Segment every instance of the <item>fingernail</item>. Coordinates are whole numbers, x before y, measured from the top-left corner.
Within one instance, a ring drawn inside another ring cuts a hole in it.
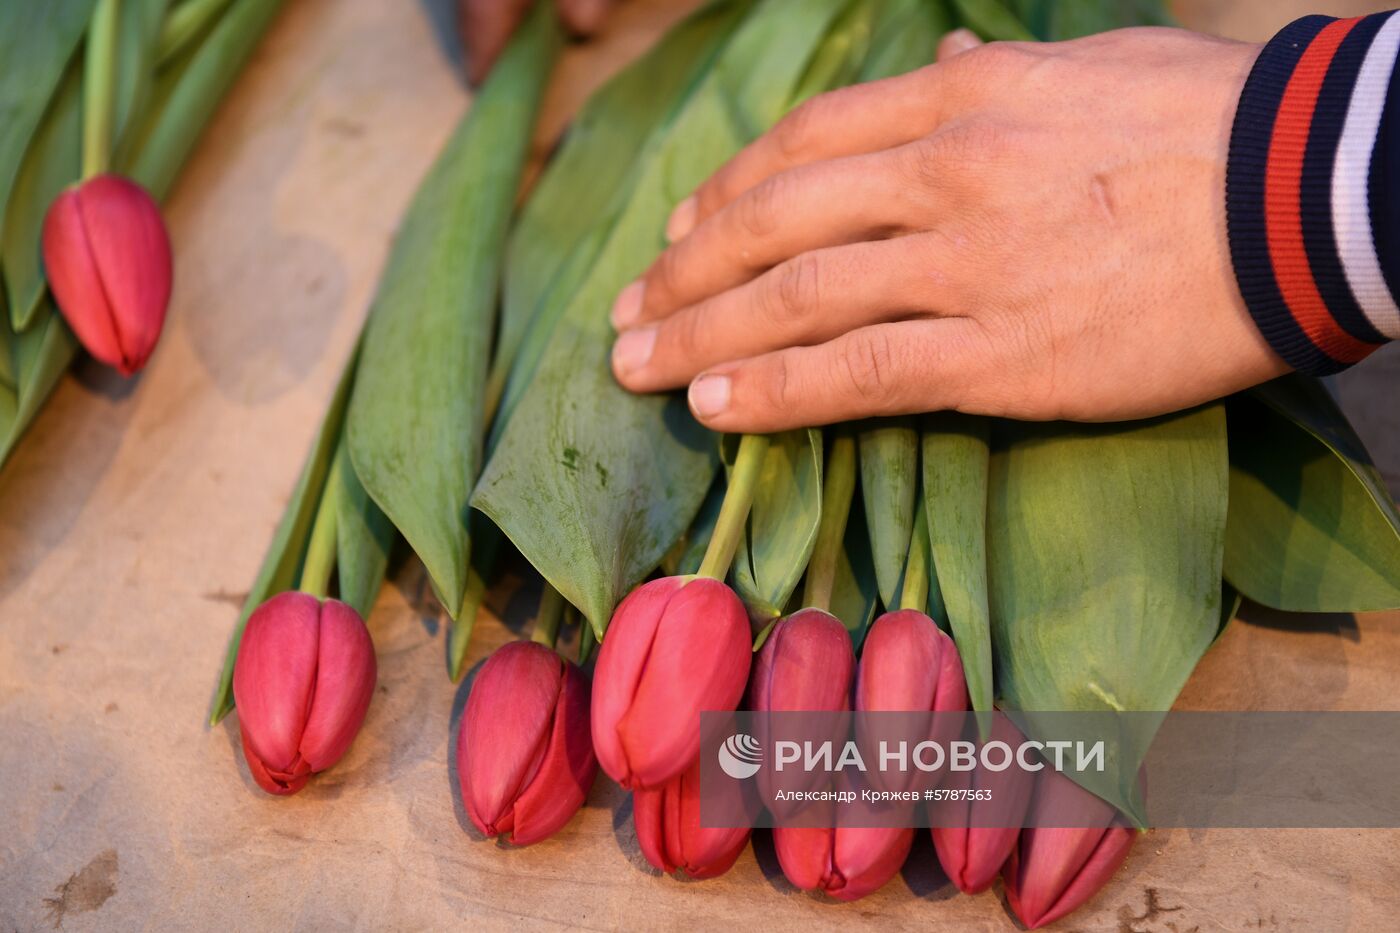
[[[669,217],[665,231],[668,241],[673,243],[689,234],[695,225],[698,207],[696,197],[692,195],[678,204]]]
[[[700,376],[691,384],[688,394],[689,405],[696,416],[702,418],[713,417],[723,412],[729,405],[731,382],[729,376],[714,374]]]
[[[628,285],[619,293],[611,310],[610,318],[614,328],[620,330],[635,322],[641,314],[645,283],[639,280]]]
[[[644,327],[622,333],[614,344],[612,359],[615,371],[620,374],[627,374],[635,371],[646,365],[652,355],[656,339],[656,327]]]
[[[945,35],[939,45],[939,59],[949,58],[967,51],[982,44],[978,36],[967,28],[959,28]]]

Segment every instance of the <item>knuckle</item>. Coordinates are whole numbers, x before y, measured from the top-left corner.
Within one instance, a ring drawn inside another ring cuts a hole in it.
[[[682,258],[679,249],[673,248],[664,251],[653,266],[647,285],[648,291],[666,298],[676,295],[680,291]]]
[[[736,219],[741,231],[754,238],[763,238],[772,233],[777,221],[779,202],[782,196],[782,190],[786,183],[781,175],[765,180],[736,202]]]
[[[824,94],[808,99],[791,110],[774,126],[772,138],[778,155],[788,162],[799,160],[810,147],[814,125],[826,111],[829,105],[829,96]]]
[[[896,388],[894,377],[894,349],[889,335],[880,328],[871,328],[852,335],[843,354],[843,371],[848,385],[857,397],[868,403],[879,404],[893,400]]]
[[[762,382],[763,387],[761,394],[766,405],[773,411],[787,411],[792,407],[794,401],[793,381],[791,377],[791,364],[788,353],[780,352],[772,355],[769,359]]]
[[[970,50],[954,59],[953,64],[961,69],[966,79],[979,82],[1004,81],[1018,77],[1035,57],[1025,43],[1002,41],[994,41]]]
[[[765,306],[770,317],[775,323],[790,325],[800,322],[819,306],[821,287],[821,263],[816,255],[810,253],[801,255],[783,263],[769,274],[769,298]]]

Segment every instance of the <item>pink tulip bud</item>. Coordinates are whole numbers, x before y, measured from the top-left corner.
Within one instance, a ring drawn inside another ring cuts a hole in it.
[[[635,829],[642,853],[650,864],[668,874],[681,873],[695,879],[718,877],[730,869],[747,844],[750,834],[749,828],[705,828],[700,823],[700,766],[698,760],[686,772],[657,789],[649,790],[638,789],[633,792]]]
[[[487,837],[507,832],[513,845],[528,845],[546,838],[561,829],[583,804],[597,771],[589,733],[589,689],[587,679],[578,667],[542,645],[521,640],[499,648],[476,674],[461,723],[457,752],[462,797],[469,819]]]
[[[946,786],[955,789],[989,791],[988,803],[975,803],[970,799],[939,802],[932,807],[932,837],[938,858],[948,878],[964,893],[977,894],[991,886],[1017,843],[1036,782],[1033,776],[1015,766],[999,772],[979,767],[971,771],[952,772]],[[1004,742],[1013,749],[1025,739],[1005,715],[998,714],[992,723],[991,740]]]
[[[909,854],[914,835],[913,828],[893,827],[877,828],[840,827],[834,828],[777,828],[773,830],[776,853],[784,874],[793,885],[803,890],[821,890],[829,896],[842,901],[853,901],[873,892],[885,884],[897,873]]]
[[[284,592],[263,603],[249,618],[241,640],[234,671],[233,687],[245,755],[255,781],[269,793],[284,795],[299,792],[311,774],[329,768],[342,758],[362,725],[376,682],[376,663],[372,641],[360,616],[347,605],[331,598],[322,602],[303,592]]]
[[[1019,919],[1031,930],[1060,919],[1090,900],[1122,865],[1138,833],[1120,822],[1117,810],[1061,774],[1047,769],[1039,776],[1030,824],[1040,823],[1047,814],[1084,816],[1084,829],[1034,825],[1023,830],[1002,872],[1009,904]]]
[[[701,710],[734,710],[748,678],[752,655],[748,617],[740,599],[724,583],[706,578],[668,577],[643,584],[626,597],[615,611],[597,658],[592,699],[592,730],[595,753],[603,770],[626,788],[659,788],[688,769],[699,758]]]
[[[160,335],[172,288],[172,262],[169,238],[157,203],[141,186],[124,177],[104,173],[62,192],[50,206],[42,230],[42,248],[46,275],[58,305],[78,339],[92,356],[128,376],[144,366]]]
[[[849,708],[850,686],[855,667],[855,658],[850,637],[840,621],[825,611],[808,607],[778,621],[764,643],[755,663],[749,693],[749,708],[759,712],[803,711],[841,711]]]
[[[959,712],[968,709],[968,695],[961,660],[953,640],[924,613],[908,609],[885,613],[872,624],[864,642],[856,693],[856,709],[860,711]]]

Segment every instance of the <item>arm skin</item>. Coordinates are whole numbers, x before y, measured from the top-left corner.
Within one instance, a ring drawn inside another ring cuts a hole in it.
[[[1257,384],[1289,370],[1252,323],[1234,276],[1226,230],[1225,175],[1235,108],[1260,46],[1156,28],[1123,30],[1061,44],[979,43],[966,32],[946,37],[937,64],[895,78],[840,90],[810,99],[729,162],[675,209],[667,230],[672,244],[638,282],[621,292],[611,314],[620,334],[612,355],[615,375],[627,389],[646,393],[689,385],[690,406],[700,421],[720,432],[765,432],[863,417],[947,409],[1025,419],[1121,420],[1177,411]]]

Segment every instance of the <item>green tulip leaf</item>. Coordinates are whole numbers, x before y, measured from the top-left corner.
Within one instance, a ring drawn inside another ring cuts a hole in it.
[[[468,499],[480,465],[484,417],[483,405],[504,241],[538,106],[561,37],[551,9],[541,4],[498,63],[414,198],[395,241],[366,325],[362,356],[347,418],[350,454],[361,483],[422,560],[449,615],[456,618],[462,610],[469,556]]]
[[[17,333],[30,328],[39,312],[46,287],[41,255],[42,226],[49,207],[56,196],[80,177],[82,135],[81,114],[82,92],[82,71],[76,62],[65,74],[30,144],[15,180],[0,236],[0,259],[9,300],[11,325]]]
[[[333,474],[336,478],[336,488],[326,493],[336,498],[337,561],[336,573],[339,599],[354,608],[362,617],[367,619],[382,586],[395,533],[393,525],[368,495],[355,473],[343,436],[336,454],[340,466]]]
[[[1036,38],[1008,7],[999,0],[951,0],[951,6],[961,25],[971,30],[987,41],[1030,41]]]
[[[144,97],[149,102],[141,111],[142,115],[125,134],[113,164],[145,187],[159,200],[165,197],[203,129],[282,4],[282,0],[233,0],[206,34],[159,71]]]
[[[934,566],[948,624],[961,656],[973,709],[980,712],[991,710],[993,701],[991,630],[988,602],[987,531],[989,452],[989,422],[983,418],[947,412],[926,416],[923,426],[922,463],[925,503]]]
[[[1214,406],[1155,420],[1115,425],[998,423],[993,432],[988,504],[988,574],[997,693],[1006,708],[1031,711],[1167,711],[1219,628],[1228,477],[1224,406]],[[1085,786],[1126,811],[1138,815],[1136,767],[1152,738],[1147,729],[1129,738],[1131,760],[1118,770],[1116,787]]]
[[[744,533],[741,538],[732,569],[734,587],[755,617],[770,618],[779,616],[796,589],[812,555],[822,513],[822,432],[815,429],[802,429],[773,435],[764,459]],[[738,436],[730,435],[725,438],[725,460],[729,463],[736,452]]]
[[[861,67],[859,81],[866,82],[902,74],[933,62],[936,56],[937,43],[952,26],[948,9],[942,0],[885,0],[879,7],[870,42],[870,51]]]
[[[554,327],[606,243],[606,234],[624,206],[650,138],[673,119],[749,6],[748,2],[721,2],[708,5],[668,32],[653,49],[594,94],[571,124],[563,145],[541,177],[510,236],[504,278],[500,332],[493,367],[492,395],[505,391],[492,434],[492,447],[517,402],[530,382]]]
[[[664,133],[653,139],[636,167],[634,188],[555,328],[524,393],[512,410],[474,494],[472,504],[489,515],[547,580],[586,615],[600,637],[616,602],[659,563],[694,520],[716,469],[714,437],[691,418],[682,399],[669,395],[638,396],[621,389],[612,377],[609,361],[613,336],[607,313],[617,293],[644,270],[665,245],[664,226],[671,210],[727,158],[780,117],[828,28],[846,4],[841,0],[814,0],[799,7],[776,0],[763,0],[734,33]]]
[[[860,444],[860,491],[865,503],[866,520],[870,528],[870,552],[880,584],[880,599],[887,607],[899,602],[899,590],[909,552],[909,539],[914,531],[914,503],[919,491],[919,433],[912,418],[880,418],[862,423],[858,433]]]
[[[0,107],[0,218],[7,215],[10,194],[26,150],[87,27],[95,0],[8,0],[0,5]]]
[[[871,533],[865,526],[865,509],[860,497],[855,497],[846,526],[842,549],[837,559],[833,584],[830,612],[842,622],[851,636],[855,650],[859,651],[880,601],[876,570],[872,554]]]
[[[1298,376],[1272,382],[1230,402],[1230,506],[1225,555],[1225,577],[1247,597],[1263,605],[1290,611],[1349,612],[1400,608],[1400,514],[1361,442],[1326,390],[1317,381]]]

